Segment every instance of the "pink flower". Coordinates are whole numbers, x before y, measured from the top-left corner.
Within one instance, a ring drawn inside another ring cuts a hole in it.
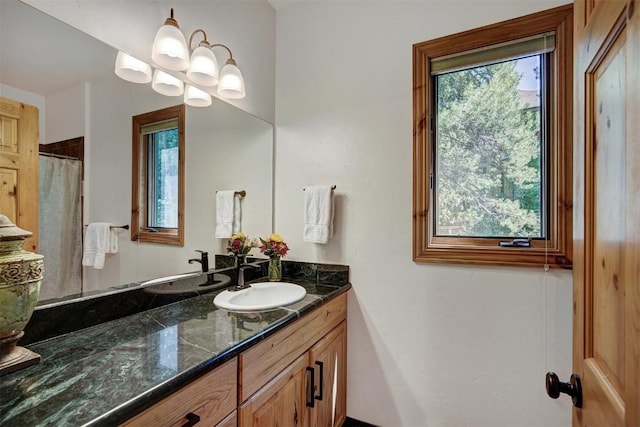
[[[264,239],[260,238],[261,245],[260,246],[260,251],[266,255],[272,258],[277,257],[282,257],[286,255],[289,249],[289,248],[280,235],[273,233],[268,239]]]

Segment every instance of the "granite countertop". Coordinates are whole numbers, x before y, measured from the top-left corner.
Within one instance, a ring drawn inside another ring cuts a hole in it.
[[[212,303],[217,292],[198,296],[32,344],[26,347],[42,355],[42,362],[38,365],[0,377],[0,425],[23,426],[73,426],[77,425],[112,426],[121,423],[214,367],[219,365],[317,306],[350,289],[349,281],[339,284],[306,279],[284,278],[307,288],[307,295],[303,300],[293,305],[265,312],[237,313],[219,309]]]

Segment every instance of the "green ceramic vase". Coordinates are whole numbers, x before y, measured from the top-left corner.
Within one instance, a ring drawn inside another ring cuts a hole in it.
[[[4,370],[9,365],[13,364],[18,359],[25,357],[25,352],[16,350],[17,341],[24,335],[23,330],[29,321],[38,300],[43,273],[43,256],[22,249],[25,239],[33,234],[14,225],[5,215],[0,215],[0,369]]]

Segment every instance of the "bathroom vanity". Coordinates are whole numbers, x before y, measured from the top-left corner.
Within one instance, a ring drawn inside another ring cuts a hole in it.
[[[248,349],[122,424],[127,427],[142,426],[182,425],[190,421],[208,426],[273,426],[278,421],[291,425],[341,426],[346,417],[346,295],[343,293]]]
[[[0,425],[23,425],[159,426],[166,425],[243,426],[273,425],[275,419],[298,425],[341,426],[346,414],[346,307],[348,284],[348,267],[295,263],[287,280],[303,285],[308,293],[303,300],[290,306],[262,312],[241,313],[217,309],[213,303],[216,293],[202,295],[29,345],[44,358],[41,364],[0,378]]]

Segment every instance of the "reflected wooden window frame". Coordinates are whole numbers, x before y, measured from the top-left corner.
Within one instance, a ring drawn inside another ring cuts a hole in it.
[[[185,108],[183,104],[133,116],[132,122],[132,190],[131,240],[133,241],[184,246],[184,227],[185,171]],[[149,227],[147,210],[149,205],[147,198],[148,178],[147,172],[148,164],[146,139],[143,133],[143,127],[153,124],[178,119],[178,203],[177,228],[167,228]]]
[[[491,25],[415,44],[413,50],[413,261],[418,262],[514,266],[547,266],[568,269],[572,268],[573,161],[572,154],[572,118],[573,82],[572,78],[573,30],[573,10],[571,5],[566,5]],[[433,140],[430,127],[435,93],[431,76],[431,60],[547,32],[556,31],[556,54],[552,65],[555,69],[551,91],[550,135],[549,148],[551,155],[549,162],[549,230],[546,238],[533,240],[530,247],[500,247],[499,243],[501,239],[437,236],[434,231],[433,216],[434,204],[430,181],[433,171]]]

